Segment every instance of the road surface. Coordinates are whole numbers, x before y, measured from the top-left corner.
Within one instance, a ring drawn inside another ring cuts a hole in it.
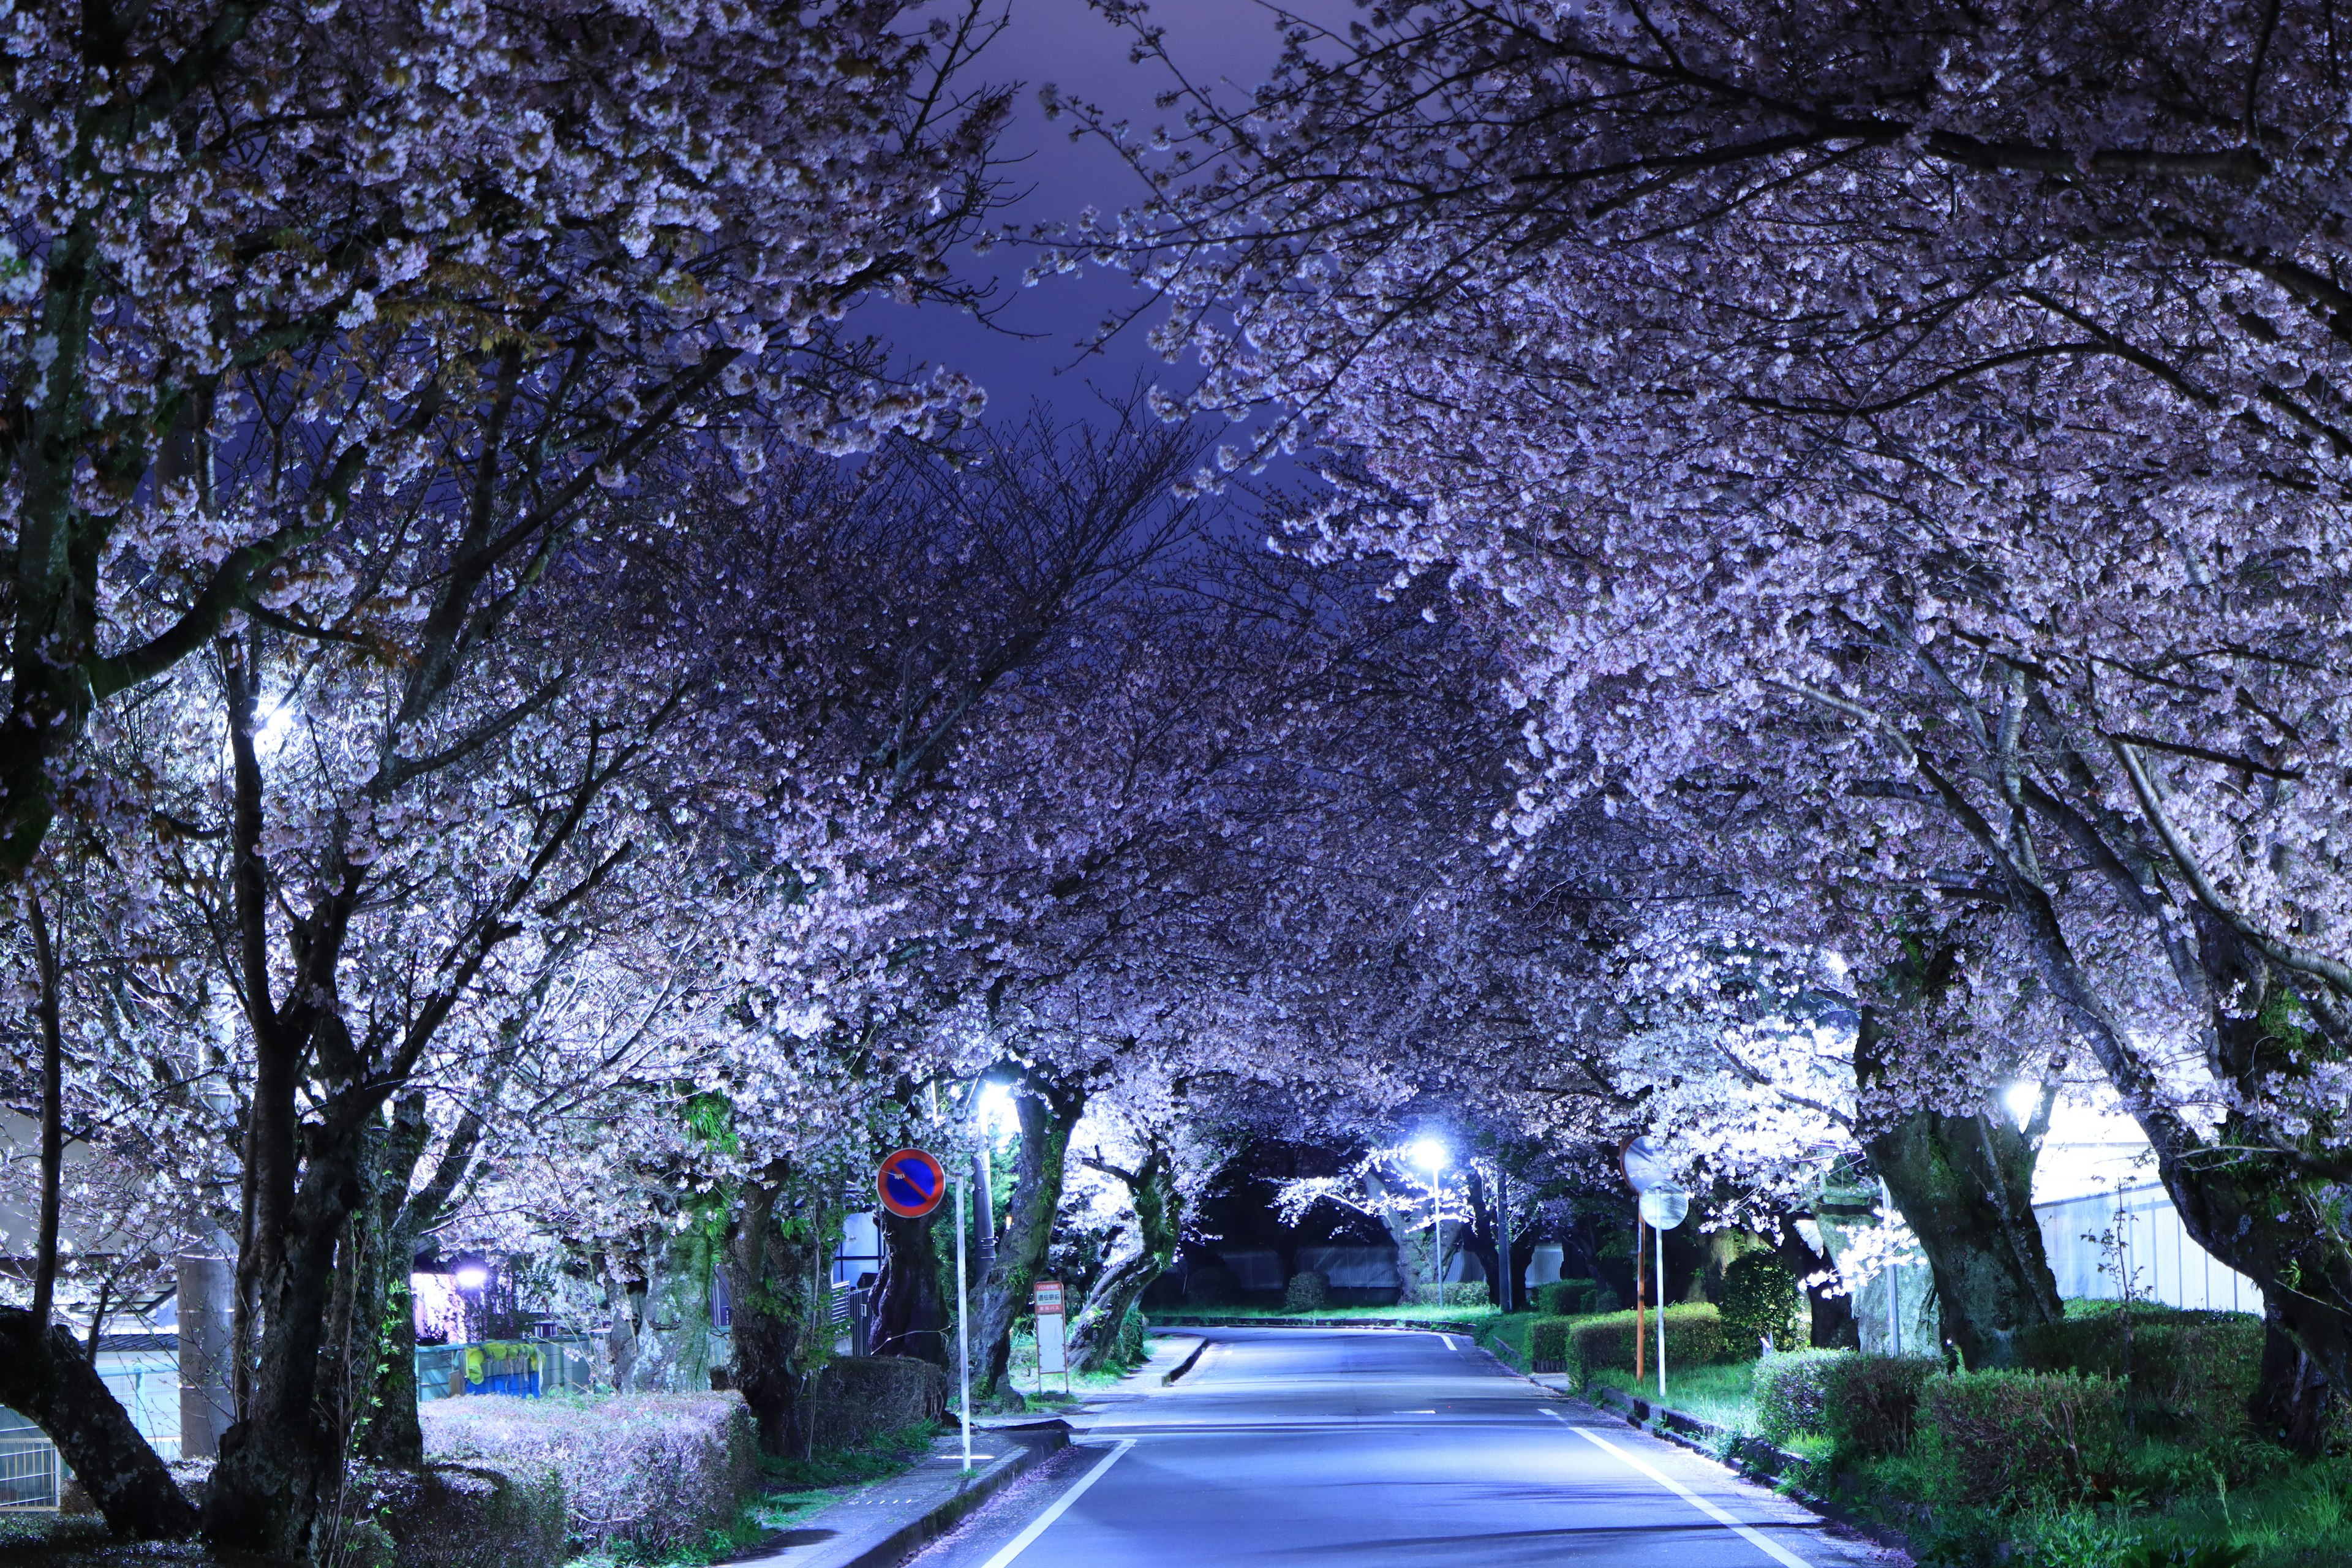
[[[1701,1458],[1510,1374],[1460,1336],[1393,1331],[1217,1330],[1196,1368],[1164,1392],[1106,1405],[1082,1426],[1076,1445],[912,1561],[920,1568],[1306,1568],[1325,1563],[1359,1568],[1570,1563],[1591,1568],[1881,1568],[1900,1556],[1829,1534],[1814,1517]]]

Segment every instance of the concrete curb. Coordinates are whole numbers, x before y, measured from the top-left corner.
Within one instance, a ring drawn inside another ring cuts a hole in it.
[[[1160,1375],[1160,1382],[1162,1386],[1171,1385],[1195,1366],[1211,1342],[1204,1338],[1196,1341],[1192,1349],[1176,1366]]]

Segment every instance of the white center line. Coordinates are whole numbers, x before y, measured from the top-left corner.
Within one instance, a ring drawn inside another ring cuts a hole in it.
[[[1076,1501],[1126,1452],[1135,1445],[1135,1439],[1124,1439],[1119,1442],[1074,1486],[985,1563],[982,1568],[1006,1568]],[[1806,1568],[1801,1563],[1794,1568]]]
[[[1545,1413],[1631,1467],[1673,1492],[1787,1568],[1811,1568],[1809,1564],[1704,1498],[1587,1428],[1568,1422],[1557,1410]]]

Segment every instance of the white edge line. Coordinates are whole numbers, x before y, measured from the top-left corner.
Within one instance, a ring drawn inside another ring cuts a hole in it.
[[[1017,1558],[1121,1457],[1135,1445],[1136,1439],[1122,1439],[1075,1485],[984,1564],[982,1568],[1004,1568]],[[1798,1563],[1794,1568],[1806,1568],[1805,1564]]]
[[[1569,1423],[1556,1412],[1548,1412],[1570,1428],[1671,1491],[1775,1560],[1785,1568],[1811,1568],[1810,1564],[1709,1501],[1590,1429]],[[998,1563],[990,1563],[987,1568],[1000,1568]]]

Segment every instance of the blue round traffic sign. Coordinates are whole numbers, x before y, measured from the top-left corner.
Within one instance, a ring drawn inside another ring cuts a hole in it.
[[[889,1213],[908,1218],[922,1217],[938,1206],[946,1191],[946,1177],[940,1162],[929,1153],[914,1149],[902,1149],[885,1157],[878,1170],[877,1184],[881,1203]]]

